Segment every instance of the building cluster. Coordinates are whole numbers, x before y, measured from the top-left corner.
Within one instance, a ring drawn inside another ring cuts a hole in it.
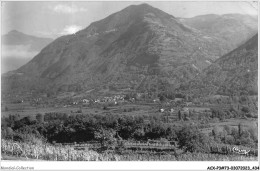
[[[113,96],[106,96],[101,98],[91,99],[83,99],[80,101],[84,104],[88,104],[87,105],[91,103],[101,104],[106,103],[110,103],[117,104],[121,102],[125,102],[124,97],[125,99],[125,95],[115,95]],[[77,104],[80,102],[75,102],[75,104]]]

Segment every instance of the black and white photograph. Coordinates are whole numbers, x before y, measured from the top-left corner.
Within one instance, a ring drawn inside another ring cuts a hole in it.
[[[134,162],[138,161],[141,166],[143,162],[168,161],[173,169],[178,169],[173,165],[182,162],[192,162],[210,161],[216,165],[208,164],[200,169],[205,170],[219,170],[219,166],[224,165],[223,170],[259,170],[258,157],[258,1],[1,1],[1,162],[5,162],[4,170],[25,169],[8,167],[8,162],[25,162],[34,163],[51,161],[69,163],[79,162],[87,167],[88,163],[94,163],[130,161]],[[218,164],[214,161],[225,162],[236,162],[236,168],[227,168],[229,164]],[[182,164],[183,168],[192,169],[192,164]],[[40,168],[36,168],[26,168],[33,171]],[[127,169],[132,169],[129,162]],[[147,165],[148,170],[153,168]]]

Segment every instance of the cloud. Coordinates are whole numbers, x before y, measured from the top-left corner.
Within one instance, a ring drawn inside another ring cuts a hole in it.
[[[34,51],[30,51],[29,48],[30,50],[30,45],[2,45],[2,58],[16,57],[19,58],[31,58],[38,54],[40,52]]]
[[[57,35],[57,29],[52,29],[54,30],[46,31],[34,31],[34,35],[36,35],[43,38],[52,38],[53,39],[57,37],[58,36],[60,35]]]
[[[60,13],[68,13],[70,14],[80,12],[86,12],[87,10],[87,9],[82,7],[78,7],[74,5],[59,4],[53,7],[50,8],[55,12]]]
[[[73,34],[82,29],[84,28],[82,26],[74,25],[68,25],[66,26],[65,27],[60,34],[62,35]]]
[[[13,70],[17,69],[26,63],[39,53],[40,52],[34,51],[30,51],[30,45],[2,45],[1,54],[1,60],[2,58],[1,67],[1,73],[4,73]]]

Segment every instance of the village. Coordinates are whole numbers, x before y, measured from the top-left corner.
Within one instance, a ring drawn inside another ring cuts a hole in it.
[[[108,114],[124,114],[138,116],[146,115],[144,116],[155,115],[161,116],[163,123],[175,123],[173,122],[184,120],[184,121],[197,120],[206,116],[212,116],[212,111],[220,109],[224,112],[228,111],[235,106],[228,101],[226,97],[217,98],[216,100],[206,101],[202,99],[196,99],[176,97],[172,99],[170,99],[163,97],[153,97],[147,98],[147,93],[118,93],[116,94],[111,94],[108,96],[79,96],[81,97],[73,96],[60,96],[63,98],[50,98],[45,94],[41,94],[32,98],[28,96],[22,96],[16,95],[9,103],[13,104],[8,106],[8,103],[2,102],[2,111],[10,114],[12,111],[11,105],[20,106],[24,106],[20,108],[21,113],[31,113],[33,108],[43,114],[48,113],[65,113],[69,115],[76,114],[85,113]],[[239,105],[236,106],[239,110]]]

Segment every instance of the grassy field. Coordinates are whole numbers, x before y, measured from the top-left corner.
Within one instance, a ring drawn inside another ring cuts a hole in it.
[[[245,127],[249,127],[258,122],[258,120],[253,118],[245,119],[237,119],[231,118],[233,119],[228,119],[223,122],[213,123],[210,124],[213,126],[218,126],[223,127],[224,125],[228,125],[233,127],[237,127],[239,123],[242,123]]]
[[[222,131],[223,130],[225,126],[231,126],[229,127],[238,129],[239,122],[240,123],[242,123],[245,129],[247,129],[252,126],[256,126],[254,125],[258,124],[258,120],[253,118],[247,119],[242,119],[236,118],[238,119],[233,118],[231,119],[226,119],[226,120],[221,122],[221,121],[213,123],[209,123],[210,127],[201,129],[202,132],[207,134],[213,131],[212,130],[215,126],[219,127],[217,128]]]
[[[115,114],[136,115],[157,115],[161,114],[158,110],[158,106],[155,104],[135,104],[131,103],[119,105],[111,106],[107,106],[106,110],[103,109],[103,105],[101,105],[94,107],[81,107],[77,106],[55,107],[47,107],[43,108],[43,107],[39,108],[31,106],[29,103],[19,103],[15,104],[6,104],[3,106],[8,106],[8,111],[6,111],[2,106],[2,115],[0,116],[7,116],[11,114],[18,114],[22,117],[24,117],[29,116],[27,115],[33,116],[39,113],[43,113],[42,114],[55,112],[60,113],[69,113],[67,114],[75,113],[80,109],[81,109],[83,114],[104,114],[111,113]],[[231,127],[237,128],[238,124],[241,123],[246,127],[253,126],[251,125],[256,125],[259,121],[255,118],[249,118],[245,119],[235,118],[237,119],[231,118],[233,119],[227,119],[224,121],[218,121],[213,123],[209,123],[210,127],[201,129],[204,133],[210,133],[214,126],[220,127],[218,128],[223,129],[225,125],[229,125]],[[204,110],[208,108],[198,107],[193,107],[190,109],[200,110]],[[169,124],[173,124],[177,125],[179,124],[183,124],[184,121],[176,121],[173,123],[167,123]],[[185,121],[188,123],[194,121]]]
[[[7,116],[11,114],[18,114],[22,117],[25,117],[29,115],[36,115],[37,113],[41,113],[43,114],[52,112],[67,113],[71,113],[75,112],[80,109],[80,107],[73,106],[65,107],[50,107],[42,108],[44,107],[39,108],[33,107],[28,104],[8,104],[8,111],[3,111],[2,109],[2,115],[0,116]],[[83,107],[85,108],[81,108],[82,112],[83,113],[95,113],[99,114],[104,112],[105,111],[101,108],[91,108]]]
[[[103,108],[104,104],[96,107],[80,107],[76,106],[56,107],[47,107],[45,108],[41,107],[39,108],[31,106],[30,105],[29,103],[19,103],[17,104],[7,104],[4,106],[8,106],[8,111],[5,111],[5,109],[2,109],[2,115],[0,116],[7,116],[11,114],[18,114],[22,117],[25,117],[29,115],[35,115],[38,113],[48,113],[52,112],[67,113],[74,113],[78,110],[81,109],[83,114],[98,114],[109,113],[109,112],[117,114],[129,114],[133,115],[150,114],[159,112],[154,108],[154,106],[145,105],[131,104],[118,105],[112,106],[108,106],[106,111]]]

